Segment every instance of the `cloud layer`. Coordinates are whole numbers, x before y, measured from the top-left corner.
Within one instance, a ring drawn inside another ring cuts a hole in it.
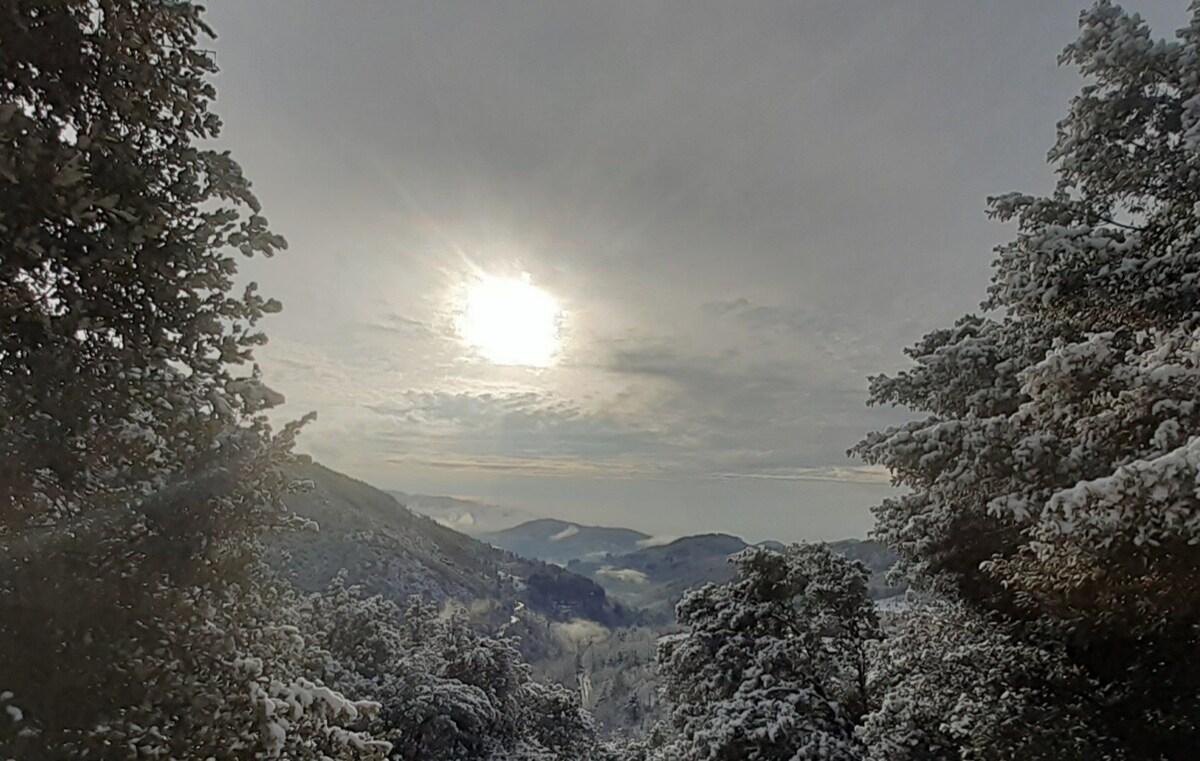
[[[277,261],[248,263],[243,273],[286,304],[260,357],[269,379],[291,400],[285,414],[320,413],[302,445],[323,461],[388,488],[475,496],[595,523],[623,523],[661,534],[721,529],[784,538],[861,534],[870,523],[867,508],[889,494],[885,475],[848,460],[843,452],[869,430],[902,418],[899,412],[865,408],[866,376],[903,365],[902,347],[978,305],[986,286],[991,248],[1012,233],[984,219],[984,197],[1012,189],[1043,190],[1052,179],[1042,160],[1078,79],[1055,65],[1056,52],[1074,37],[1078,0],[965,3],[946,0],[816,3],[546,0],[532,3],[341,3],[215,0],[208,18],[218,31],[218,109],[227,123],[222,141],[242,163],[275,226],[292,245]],[[563,305],[563,362],[546,370],[494,367],[463,346],[453,327],[462,284],[477,271],[500,276],[525,272]],[[1158,29],[1169,32],[1184,19],[1177,2],[1141,2]]]

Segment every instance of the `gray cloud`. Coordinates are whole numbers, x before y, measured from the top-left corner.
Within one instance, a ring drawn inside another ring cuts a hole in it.
[[[563,459],[594,460],[639,457],[646,458],[660,453],[663,435],[657,430],[606,414],[585,412],[575,405],[530,392],[508,394],[423,392],[409,391],[368,408],[389,422],[403,426],[412,431],[414,445],[429,434],[454,437],[453,452],[459,455],[499,454],[510,457],[553,456]]]
[[[916,0],[826,3],[536,0],[531,3],[347,3],[213,0],[209,19],[218,31],[218,109],[227,125],[221,142],[242,162],[274,225],[292,244],[285,255],[243,269],[286,305],[261,356],[269,380],[289,397],[288,414],[320,412],[302,444],[321,460],[387,487],[526,501],[563,512],[589,510],[593,522],[631,521],[662,534],[723,525],[731,501],[753,503],[765,528],[792,525],[795,536],[862,532],[868,507],[888,491],[843,454],[865,431],[898,419],[897,412],[865,408],[866,375],[903,365],[902,347],[978,305],[986,285],[991,248],[1012,234],[983,216],[984,197],[1012,189],[1044,190],[1053,179],[1042,158],[1079,80],[1055,64],[1056,53],[1073,37],[1081,0],[1016,0],[1004,3]],[[474,270],[530,273],[565,309],[563,362],[546,370],[492,367],[462,347],[454,335],[455,291]],[[1181,1],[1138,2],[1158,30],[1169,32],[1185,19]]]

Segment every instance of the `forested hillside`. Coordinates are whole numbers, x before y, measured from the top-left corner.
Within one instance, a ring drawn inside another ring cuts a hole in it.
[[[592,559],[609,554],[623,554],[633,551],[652,537],[644,533],[626,528],[581,525],[565,521],[547,518],[524,522],[516,526],[479,535],[481,540],[524,557],[534,558],[565,565],[573,560]]]
[[[675,607],[686,591],[710,582],[723,583],[735,578],[736,571],[729,558],[751,546],[739,538],[727,535],[712,534],[686,537],[663,544],[649,546],[625,554],[568,563],[567,569],[596,580],[616,598],[644,611],[658,622],[673,620]],[[862,562],[870,574],[868,587],[871,598],[880,599],[899,594],[904,590],[889,585],[885,578],[896,557],[883,547],[873,542],[849,539],[828,544],[833,551]],[[774,543],[778,549],[784,545]]]
[[[317,464],[291,467],[288,474],[306,485],[306,491],[290,494],[284,502],[295,514],[316,522],[318,531],[292,532],[274,541],[287,555],[287,575],[300,589],[311,592],[322,590],[343,570],[348,582],[405,607],[412,595],[438,605],[451,600],[473,610],[481,620],[499,625],[508,621],[518,607],[556,622],[583,618],[607,626],[623,626],[634,622],[634,614],[609,598],[601,585],[551,564],[523,558],[494,548],[408,510],[388,494]]]

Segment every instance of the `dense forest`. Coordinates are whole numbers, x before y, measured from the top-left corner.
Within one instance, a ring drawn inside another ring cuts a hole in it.
[[[583,575],[462,544],[462,559],[444,557],[457,538],[405,539],[433,524],[347,524],[328,577],[299,584],[288,559],[316,549],[303,538],[323,529],[300,506],[315,486],[294,447],[309,418],[273,427],[267,413],[283,402],[253,362],[262,320],[282,305],[239,282],[237,257],[270,257],[285,251],[236,161],[218,146],[214,58],[201,6],[172,0],[3,0],[0,8],[0,560],[0,756],[16,759],[287,759],[793,761],[1192,760],[1200,751],[1200,237],[1200,5],[1175,39],[1157,39],[1138,16],[1102,0],[1081,14],[1079,36],[1060,55],[1086,79],[1061,122],[1049,158],[1059,180],[1048,196],[1008,193],[989,199],[990,215],[1016,232],[997,252],[980,311],[923,337],[900,372],[872,377],[869,403],[910,409],[913,421],[846,443],[865,463],[886,467],[902,491],[876,508],[875,537],[897,555],[891,583],[909,589],[902,605],[876,606],[869,569],[825,545],[746,546],[732,556],[728,577],[682,592],[669,623],[621,606]],[[568,632],[586,620],[601,633],[588,648]],[[613,701],[593,716],[600,687]]]

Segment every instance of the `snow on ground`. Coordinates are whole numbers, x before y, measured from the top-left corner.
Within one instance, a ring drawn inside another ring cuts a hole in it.
[[[579,533],[579,527],[573,524],[566,527],[566,528],[555,534],[550,537],[550,541],[560,541],[575,535]]]

